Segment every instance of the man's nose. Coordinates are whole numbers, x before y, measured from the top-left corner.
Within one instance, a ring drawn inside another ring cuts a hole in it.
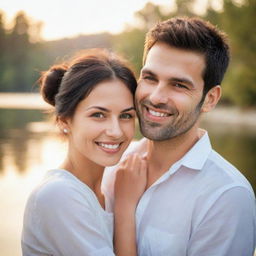
[[[159,83],[153,90],[150,95],[149,98],[152,104],[156,105],[159,104],[167,104],[168,100],[168,93],[166,89],[166,85],[162,84],[164,83]]]

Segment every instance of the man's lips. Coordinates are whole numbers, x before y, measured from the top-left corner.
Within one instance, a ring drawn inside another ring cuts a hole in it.
[[[169,117],[173,115],[172,114],[168,112],[161,109],[152,108],[150,107],[144,106],[146,111],[146,117],[155,121],[158,121],[165,120]]]

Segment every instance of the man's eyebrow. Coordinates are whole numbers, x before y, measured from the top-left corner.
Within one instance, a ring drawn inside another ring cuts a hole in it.
[[[176,82],[180,83],[184,83],[188,85],[189,85],[194,88],[195,87],[193,82],[189,79],[184,77],[172,77],[167,80],[171,83]],[[141,73],[142,75],[146,75],[146,74],[150,75],[154,77],[158,77],[157,76],[155,73],[150,70],[145,68],[146,69],[142,69]]]
[[[142,69],[141,72],[142,76],[143,75],[147,74],[152,76],[157,77],[157,75],[150,70],[148,69]]]

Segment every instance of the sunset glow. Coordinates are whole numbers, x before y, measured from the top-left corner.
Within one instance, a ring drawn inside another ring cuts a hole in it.
[[[56,39],[75,36],[79,34],[89,34],[103,32],[117,33],[122,31],[126,24],[132,24],[134,21],[134,13],[139,10],[142,9],[147,2],[147,0],[131,0],[127,1],[113,0],[103,1],[105,0],[75,0],[71,1],[67,0],[57,0],[53,1],[49,0],[42,1],[24,0],[9,0],[1,3],[0,9],[4,12],[7,23],[10,22],[18,11],[23,10],[29,18],[36,22],[41,21],[44,23],[42,30],[42,38],[48,40]],[[167,9],[171,9],[173,1],[167,0],[152,0],[153,3],[161,5],[165,5]]]

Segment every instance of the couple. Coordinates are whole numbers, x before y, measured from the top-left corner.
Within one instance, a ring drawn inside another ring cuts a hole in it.
[[[54,106],[57,124],[68,142],[68,154],[62,165],[57,169],[49,171],[43,181],[33,192],[28,200],[25,212],[22,239],[23,256],[41,255],[68,256],[96,255],[101,256],[117,255],[164,256],[253,256],[255,245],[255,198],[251,186],[238,170],[225,160],[212,149],[207,132],[199,128],[199,118],[202,113],[212,111],[222,94],[220,85],[229,62],[229,48],[224,35],[209,23],[197,18],[174,18],[158,24],[148,32],[145,43],[143,68],[137,85],[133,74],[125,62],[113,54],[103,50],[90,50],[67,65],[54,66],[41,77],[41,92],[45,100]],[[135,108],[138,116],[141,131],[145,138],[128,146],[134,136]],[[107,169],[103,175],[106,166],[115,166]]]

